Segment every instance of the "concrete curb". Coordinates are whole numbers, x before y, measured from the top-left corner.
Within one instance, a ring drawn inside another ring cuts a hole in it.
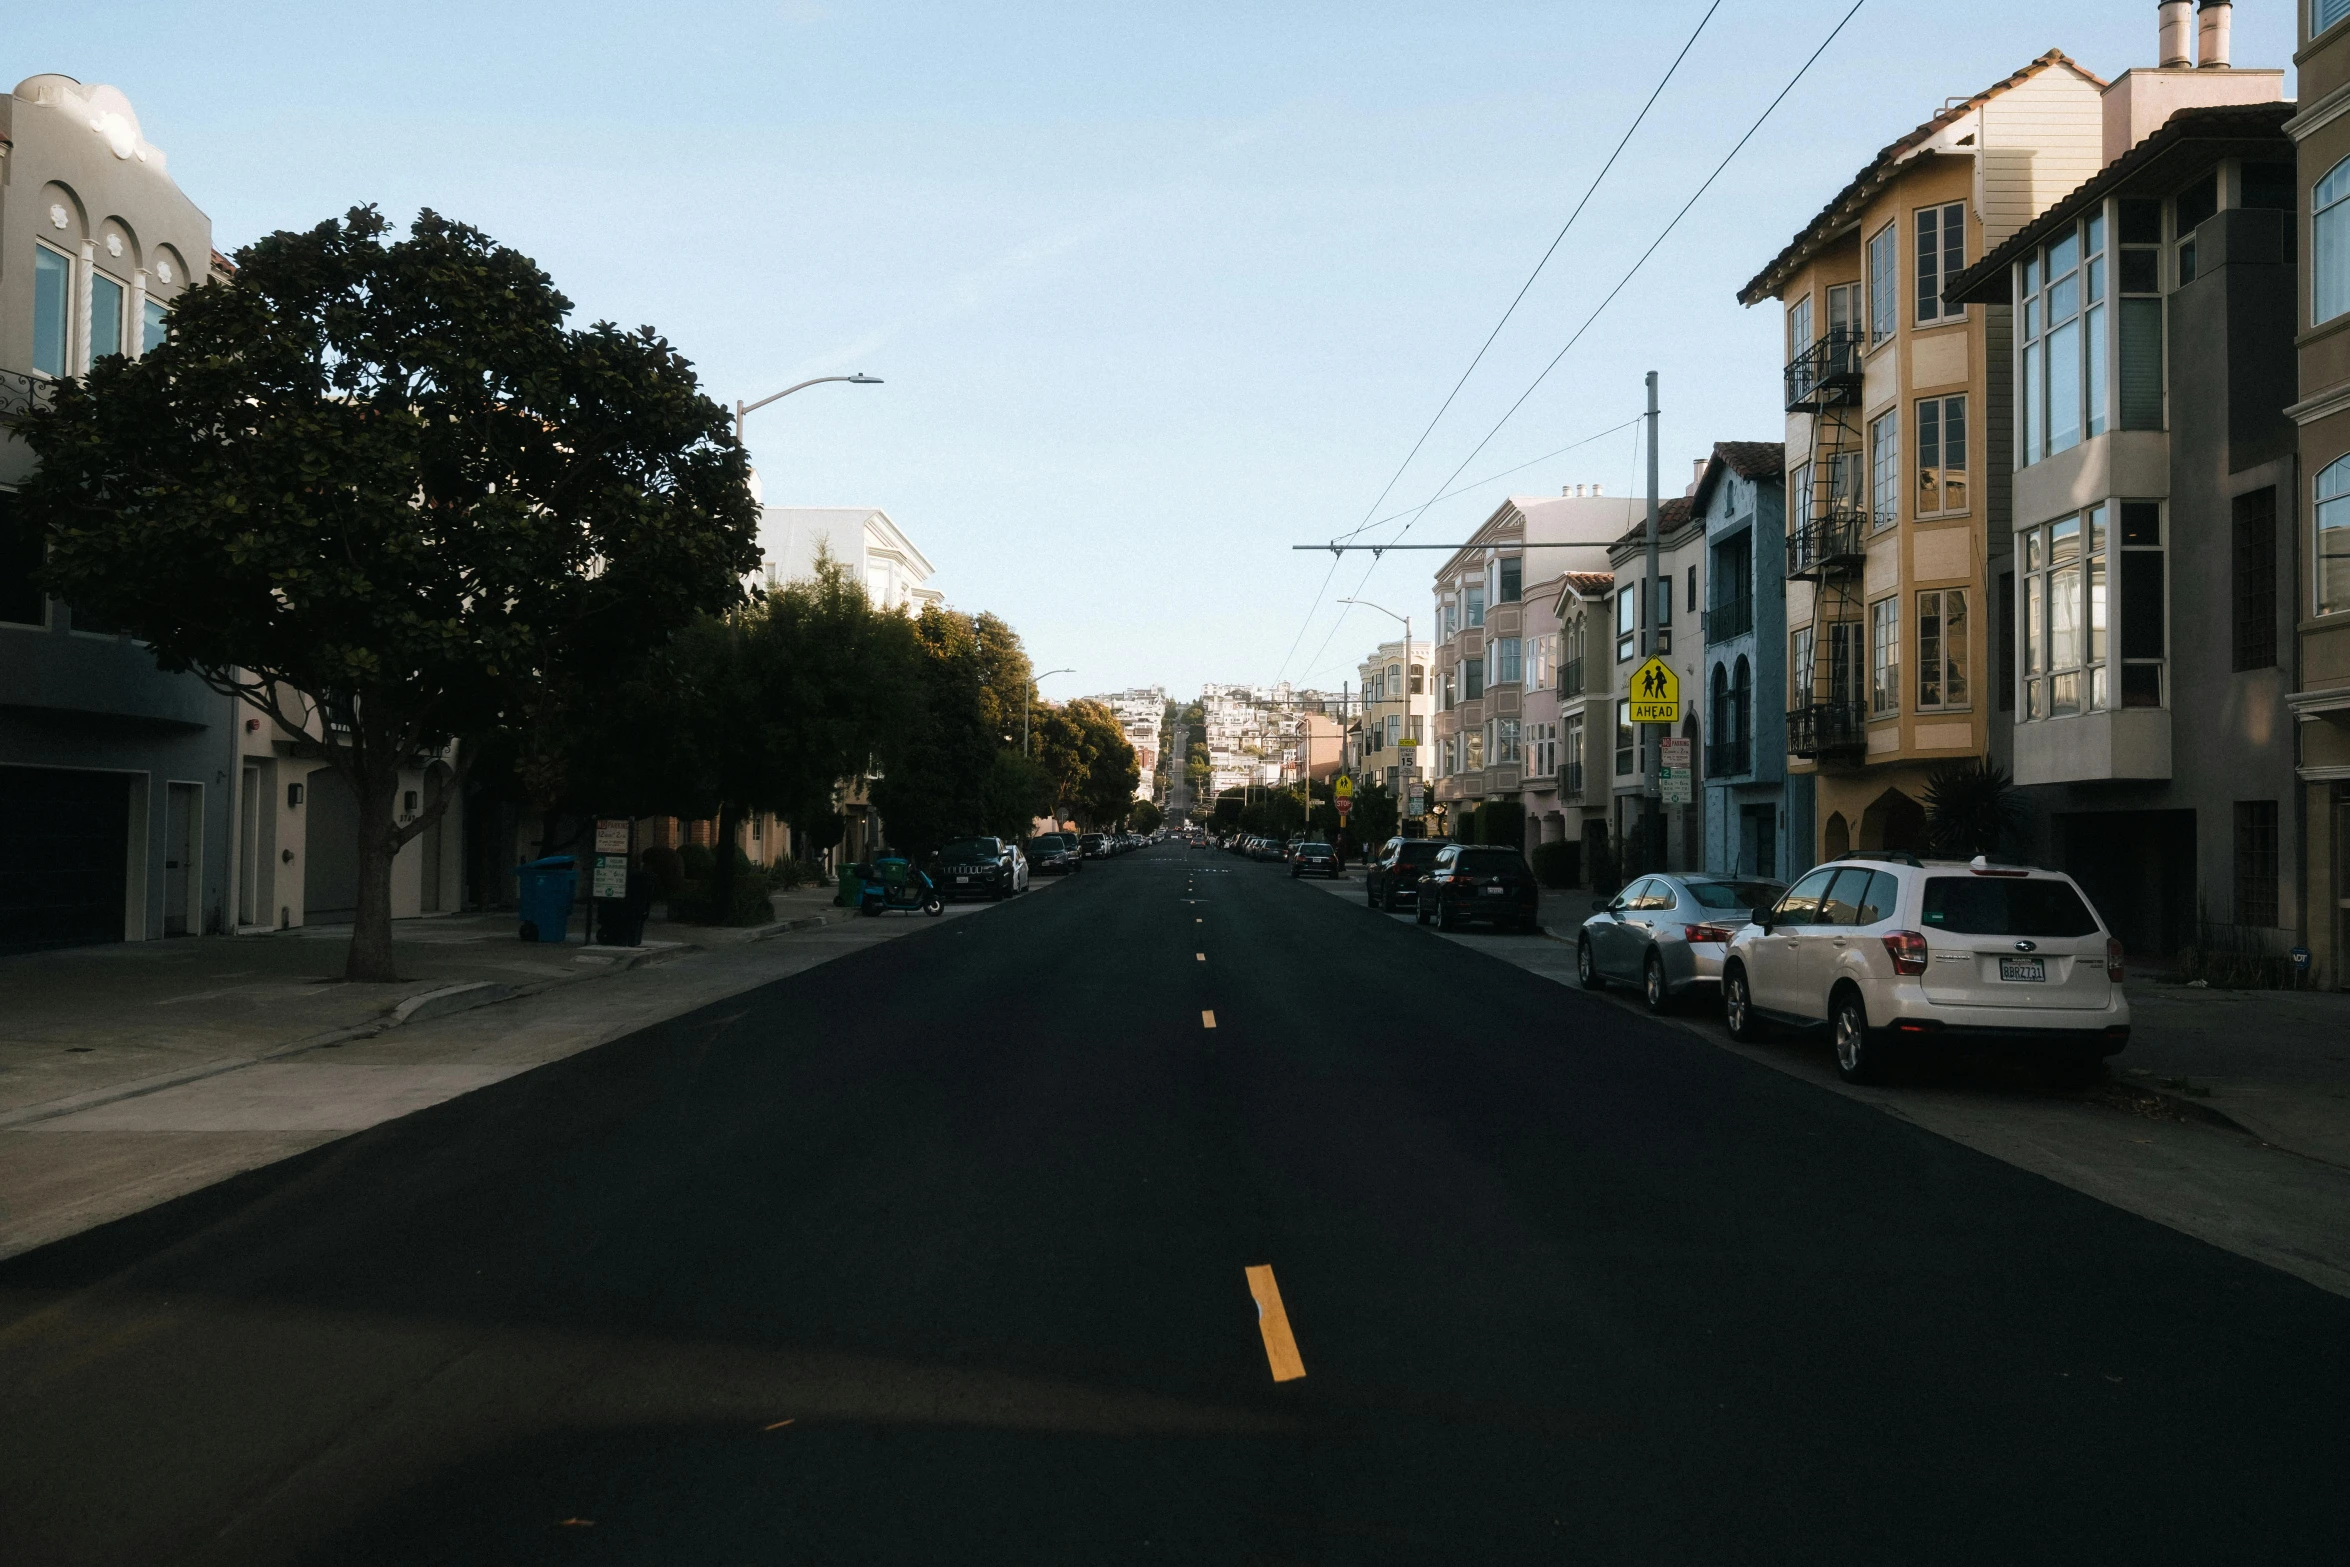
[[[449,1014],[509,999],[516,994],[516,986],[494,981],[476,981],[449,986],[412,997],[391,1008],[386,1022],[394,1026]]]

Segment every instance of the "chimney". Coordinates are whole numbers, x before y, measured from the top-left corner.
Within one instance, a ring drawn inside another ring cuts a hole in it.
[[[2190,68],[2193,63],[2189,42],[2193,26],[2191,0],[2160,0],[2158,7],[2158,65],[2164,69]]]
[[[2207,70],[2224,70],[2230,68],[2230,37],[2232,21],[2232,0],[2201,0],[2198,22],[2198,67]]]
[[[1708,459],[1703,457],[1693,458],[1693,475],[1685,495],[1693,496],[1696,488],[1702,480],[1707,465]]]

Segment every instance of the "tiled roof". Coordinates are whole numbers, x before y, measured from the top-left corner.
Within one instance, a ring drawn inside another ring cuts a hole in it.
[[[1574,571],[1563,574],[1566,584],[1583,595],[1603,595],[1613,590],[1614,577],[1611,573]]]
[[[2012,264],[2080,214],[2083,208],[2147,171],[2163,159],[2198,142],[2222,144],[2269,141],[2288,157],[2292,144],[2283,126],[2295,113],[2298,105],[2288,101],[2184,108],[2175,112],[2156,130],[1949,282],[1943,297],[1953,303],[1984,302],[2007,303],[2010,297],[2007,273]],[[2223,145],[2205,155],[2213,161],[2234,154],[2235,148]]]
[[[1688,495],[1663,498],[1659,504],[1658,526],[1660,537],[1688,523],[1693,515],[1692,501]],[[1644,540],[1646,531],[1645,508],[1635,525],[1617,540],[1617,545]]]
[[[2064,65],[2100,89],[2109,84],[2053,48],[2008,77],[1967,98],[1948,105],[1907,134],[1886,146],[1846,185],[1776,257],[1738,292],[1739,303],[1750,306],[1774,295],[1786,274],[1819,244],[1839,233],[1901,160],[1923,142],[1994,97],[2057,65]]]
[[[1728,471],[1750,481],[1777,480],[1783,475],[1785,464],[1785,442],[1718,442],[1690,498],[1695,511],[1702,513],[1707,507],[1713,487],[1721,473]]]

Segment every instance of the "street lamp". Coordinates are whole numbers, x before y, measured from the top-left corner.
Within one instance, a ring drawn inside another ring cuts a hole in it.
[[[1029,705],[1029,690],[1040,685],[1043,679],[1061,673],[1075,672],[1072,667],[1064,667],[1034,675],[1023,689],[1023,715],[1022,736],[1023,753],[1026,757],[1030,751]]]
[[[735,433],[739,444],[742,438],[744,422],[748,414],[813,385],[840,382],[855,384],[883,384],[881,379],[858,373],[851,375],[818,377],[796,384],[768,397],[747,404],[738,398],[735,404]]]
[[[1352,598],[1342,598],[1339,602],[1373,609],[1401,622],[1404,629],[1405,706],[1407,715],[1411,715],[1413,710],[1411,699],[1410,674],[1414,653],[1411,626],[1411,617],[1407,614],[1401,614],[1371,602]],[[1404,769],[1405,781],[1408,785],[1410,772],[1416,770],[1418,764],[1416,756],[1410,766]]]

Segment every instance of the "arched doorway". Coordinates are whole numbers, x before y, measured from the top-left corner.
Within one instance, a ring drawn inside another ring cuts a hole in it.
[[[1823,829],[1823,858],[1829,860],[1837,859],[1851,849],[1849,825],[1842,813],[1832,813]]]
[[[1859,846],[1864,849],[1922,854],[1926,846],[1926,819],[1922,805],[1899,790],[1889,788],[1867,807],[1862,816]]]

